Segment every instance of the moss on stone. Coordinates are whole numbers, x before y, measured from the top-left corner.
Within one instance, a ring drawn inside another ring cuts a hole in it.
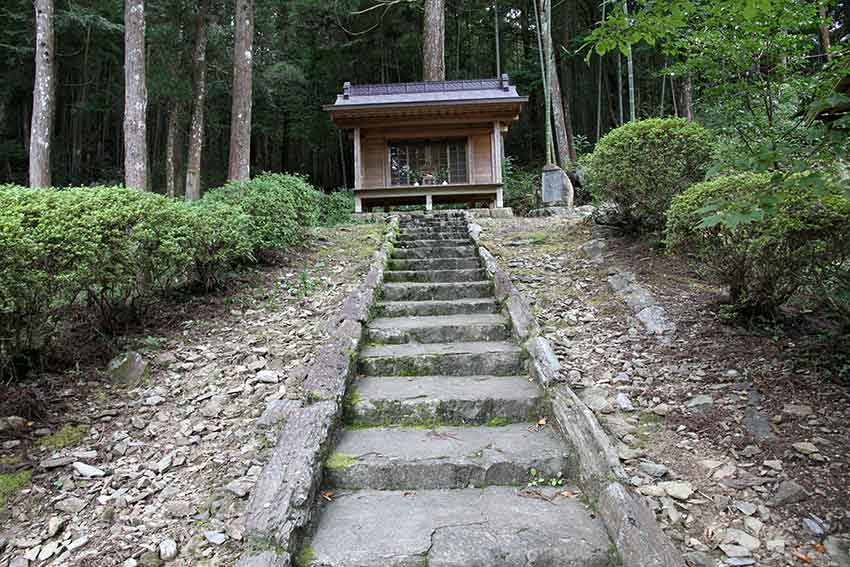
[[[78,425],[76,426],[65,426],[58,431],[50,435],[44,437],[39,440],[38,444],[44,447],[56,450],[79,444],[88,435],[89,429],[89,425]]]
[[[32,470],[22,470],[15,473],[0,474],[0,509],[4,508],[9,498],[15,494],[16,492],[29,483],[32,475]]]
[[[344,470],[352,466],[357,463],[357,459],[353,456],[337,452],[333,452],[325,461],[325,468],[332,471]]]
[[[315,549],[311,546],[305,544],[294,558],[293,566],[298,567],[308,567],[315,560],[316,556]]]
[[[498,416],[490,419],[486,424],[486,426],[491,427],[500,427],[508,425],[511,422],[507,418]]]

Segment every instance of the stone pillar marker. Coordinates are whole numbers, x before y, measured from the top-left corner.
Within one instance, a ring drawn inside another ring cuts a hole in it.
[[[566,173],[559,166],[552,164],[548,164],[544,166],[542,174],[542,202],[544,207],[562,206],[572,210],[574,205],[574,189],[570,180]]]

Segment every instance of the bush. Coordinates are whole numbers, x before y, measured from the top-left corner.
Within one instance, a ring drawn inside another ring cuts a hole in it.
[[[671,250],[693,254],[724,284],[729,285],[731,300],[739,311],[745,313],[765,313],[773,311],[784,303],[802,286],[817,285],[821,280],[826,285],[833,285],[847,269],[850,258],[850,201],[837,186],[831,186],[821,193],[801,184],[783,196],[775,213],[733,228],[720,224],[706,228],[698,228],[704,214],[701,209],[719,201],[751,198],[768,194],[773,189],[770,174],[745,173],[721,178],[695,185],[674,199],[667,215],[667,243]]]
[[[541,180],[541,172],[537,169],[520,167],[515,165],[511,157],[506,157],[503,163],[503,198],[504,206],[512,208],[514,213],[521,216],[526,214],[537,206]]]
[[[237,265],[254,261],[254,224],[251,217],[235,206],[217,202],[202,201],[189,207],[195,232],[193,239],[194,251],[194,268],[196,280],[207,290],[220,286],[226,273]]]
[[[663,227],[665,213],[673,197],[691,185],[704,179],[713,151],[712,141],[708,131],[695,123],[676,118],[664,118],[631,122],[608,133],[597,144],[595,150],[586,161],[585,179],[593,195],[598,201],[614,203],[631,229],[638,231],[655,230]]]
[[[306,229],[318,222],[321,195],[300,176],[265,174],[246,183],[231,184],[190,205],[151,193],[117,187],[107,187],[35,190],[13,186],[0,186],[0,374],[6,373],[20,358],[45,348],[61,326],[78,313],[112,334],[143,316],[150,305],[177,288],[197,281],[207,288],[218,285],[232,267],[254,260],[256,251],[284,249],[304,238]]]
[[[351,221],[351,217],[355,207],[353,192],[345,189],[341,189],[328,194],[323,194],[321,209],[321,224],[327,226],[332,226],[347,223]]]
[[[254,226],[254,239],[251,247],[257,252],[288,248],[303,241],[305,237],[305,229],[318,224],[322,195],[300,175],[264,173],[248,181],[240,182],[231,182],[222,187],[208,191],[201,201],[209,203],[224,203],[238,208],[251,218]]]

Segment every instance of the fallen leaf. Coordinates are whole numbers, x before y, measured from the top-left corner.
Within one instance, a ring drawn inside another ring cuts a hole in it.
[[[543,417],[538,420],[537,425],[541,427],[547,425],[547,417]]]
[[[542,500],[548,502],[552,502],[557,495],[548,496],[540,490],[535,488],[525,488],[527,489],[520,490],[518,494],[520,497],[529,498],[533,498]]]
[[[450,439],[459,440],[457,434],[449,432],[442,432],[435,430],[430,430],[427,434],[429,437],[437,439]]]
[[[824,545],[820,543],[815,543],[814,548],[817,552],[821,553],[825,553],[826,549]]]
[[[321,494],[323,498],[329,502],[333,500],[333,492],[331,491],[323,491]]]
[[[812,559],[806,555],[797,551],[794,551],[793,554],[794,557],[808,564],[814,563]]]
[[[577,493],[575,493],[569,490],[564,490],[558,493],[559,496],[568,497],[573,497],[577,496]]]
[[[414,496],[416,495],[416,491],[404,491],[403,494],[403,496]]]

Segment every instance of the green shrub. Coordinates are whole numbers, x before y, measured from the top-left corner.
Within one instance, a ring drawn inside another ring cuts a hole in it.
[[[0,358],[6,366],[21,354],[45,348],[59,325],[76,309],[110,332],[137,318],[160,294],[184,282],[192,267],[195,249],[193,243],[194,226],[185,206],[158,195],[120,188],[78,188],[65,190],[43,189],[36,190],[8,186],[0,189]]]
[[[774,191],[769,174],[746,173],[720,178],[695,185],[674,199],[667,215],[667,243],[671,250],[692,254],[724,284],[729,286],[731,299],[740,312],[763,313],[772,311],[783,304],[802,286],[839,281],[841,272],[846,273],[850,259],[850,201],[836,185],[817,193],[806,185],[795,186],[780,199],[777,210],[759,220],[744,223],[732,228],[722,223],[706,228],[699,228],[705,207],[719,201],[759,198]]]
[[[355,208],[354,195],[352,191],[341,189],[328,194],[323,194],[321,209],[321,224],[327,226],[349,223]]]
[[[636,231],[655,230],[663,227],[665,213],[673,197],[691,185],[703,180],[712,155],[713,145],[709,132],[697,124],[677,117],[631,122],[608,133],[599,141],[586,164],[585,178],[592,193],[598,201],[615,203],[627,224]]]
[[[254,226],[251,217],[235,206],[217,202],[207,202],[203,201],[190,206],[190,212],[195,232],[193,238],[195,279],[206,289],[217,287],[221,284],[224,276],[237,265],[254,261],[253,251],[254,237]]]
[[[540,191],[541,173],[539,169],[515,166],[512,157],[506,157],[503,163],[503,198],[504,206],[512,208],[514,213],[518,215],[525,215],[538,204]]]
[[[271,173],[264,173],[246,182],[231,182],[222,187],[208,191],[203,198],[203,202],[224,203],[237,207],[250,217],[254,225],[253,248],[256,252],[284,249],[304,241],[307,228],[318,224],[322,197],[320,193],[308,183],[304,177],[298,175]]]

